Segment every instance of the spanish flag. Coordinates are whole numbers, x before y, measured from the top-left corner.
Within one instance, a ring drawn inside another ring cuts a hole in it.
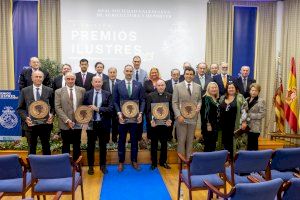
[[[274,102],[275,114],[277,130],[278,132],[283,133],[285,132],[284,126],[285,122],[284,104],[283,97],[283,88],[282,81],[280,78],[280,84],[278,88],[276,90],[274,98]]]
[[[285,113],[286,119],[291,129],[294,133],[297,133],[298,127],[298,123],[297,125],[298,120],[297,119],[298,115],[297,104],[297,90],[296,71],[296,66],[294,57],[292,57],[291,62],[291,70],[289,76],[288,85],[285,103]]]

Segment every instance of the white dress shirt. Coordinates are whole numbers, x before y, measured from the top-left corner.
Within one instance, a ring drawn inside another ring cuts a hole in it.
[[[36,87],[33,83],[33,92],[35,101],[37,101],[36,93],[37,89],[38,88],[39,88],[39,93],[41,98],[42,94],[42,85],[38,86],[40,87]]]
[[[190,88],[192,94],[193,92],[193,83],[192,85],[193,82],[188,83],[186,80],[184,81],[187,89],[188,89],[188,84],[190,84]]]

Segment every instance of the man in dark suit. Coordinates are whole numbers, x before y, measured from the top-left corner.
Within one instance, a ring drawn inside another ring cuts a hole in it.
[[[151,158],[152,161],[151,170],[154,170],[157,166],[157,154],[158,140],[159,140],[161,144],[160,156],[159,165],[167,169],[171,169],[171,168],[167,163],[167,144],[169,128],[174,120],[174,115],[172,107],[172,96],[170,93],[166,92],[165,91],[166,86],[164,81],[162,80],[158,80],[156,86],[157,90],[151,93],[147,96],[147,111],[146,111],[148,119],[151,123]],[[165,125],[157,125],[153,119],[152,111],[151,106],[152,103],[167,103],[169,107],[169,113],[170,119],[168,119],[165,123]]]
[[[38,58],[36,57],[31,57],[30,60],[30,64],[29,62],[30,68],[24,69],[21,73],[19,79],[19,89],[20,91],[24,88],[33,84],[32,79],[32,72],[39,70],[43,72],[44,76],[43,83],[42,83],[44,86],[51,87],[51,81],[50,76],[48,72],[40,69],[40,62]]]
[[[145,97],[144,90],[142,84],[132,79],[133,74],[133,70],[134,70],[132,65],[126,65],[124,68],[125,79],[119,82],[114,88],[114,105],[118,115],[119,119],[119,136],[118,149],[119,159],[118,172],[122,172],[124,168],[123,164],[125,160],[125,147],[127,132],[131,133],[130,134],[131,144],[131,160],[133,168],[137,170],[141,170],[137,162],[138,146],[138,142],[137,125],[142,122],[142,118],[145,107]],[[137,119],[137,123],[125,123],[124,117],[121,111],[121,102],[126,100],[137,101],[139,104],[139,113]]]
[[[212,77],[206,74],[205,73],[207,69],[207,67],[206,63],[199,63],[197,66],[197,72],[194,79],[194,82],[200,85],[201,87],[201,94],[202,96],[205,95],[207,87],[208,84],[213,81],[213,78],[210,78]]]
[[[95,66],[95,70],[96,70],[95,76],[100,76],[102,78],[103,82],[109,79],[109,77],[105,74],[103,72],[104,68],[104,64],[101,62],[96,62]]]
[[[54,78],[52,86],[54,93],[55,91],[55,90],[60,88],[66,86],[65,78],[65,74],[68,72],[71,72],[72,70],[71,66],[68,64],[64,64],[61,69],[61,71],[62,75],[60,75]]]
[[[108,75],[109,79],[105,81],[103,81],[103,84],[102,89],[105,90],[109,92],[113,95],[113,91],[116,84],[120,82],[120,80],[116,78],[117,76],[117,69],[113,67],[112,67],[108,69]],[[117,113],[115,109],[115,107],[113,110],[111,119],[112,123],[112,140],[115,144],[117,142],[118,132],[118,127],[119,125]]]
[[[208,75],[212,77],[212,78],[218,74],[219,69],[219,65],[215,63],[214,63],[210,65],[209,72],[207,72]]]
[[[86,59],[81,59],[80,61],[80,65],[81,71],[75,74],[76,76],[76,80],[75,85],[81,87],[85,88],[86,92],[87,91],[91,89],[92,89],[92,83],[91,85],[92,78],[94,75],[94,74],[87,71],[88,67],[89,67],[88,60]]]
[[[184,62],[183,65],[183,70],[184,72],[187,67],[191,67],[191,64],[188,62]],[[185,80],[184,75],[183,73],[181,76],[180,74],[179,82],[181,82]]]
[[[171,94],[173,93],[174,84],[175,85],[179,83],[180,71],[179,69],[172,69],[171,72],[171,79],[167,80],[166,83],[166,91]]]
[[[100,170],[105,174],[108,172],[106,166],[106,151],[107,153],[106,145],[109,140],[109,135],[111,124],[111,114],[113,110],[113,106],[112,95],[107,91],[101,89],[103,82],[102,78],[98,76],[94,76],[92,80],[92,86],[95,88],[86,92],[83,101],[83,105],[88,105],[94,111],[93,120],[93,131],[88,132],[87,137],[87,142],[88,146],[87,148],[88,166],[89,164],[88,174],[92,175],[94,172],[93,165],[94,167],[94,160],[95,142],[99,137],[100,161]]]
[[[246,98],[250,96],[250,86],[252,83],[256,83],[256,80],[249,77],[250,71],[250,67],[248,66],[242,66],[240,71],[241,75],[241,76],[237,78],[236,83],[237,86],[240,93]]]
[[[216,82],[219,88],[219,95],[221,96],[225,94],[228,81],[229,82],[234,82],[234,78],[232,76],[228,75],[228,64],[224,62],[222,62],[220,66],[221,73],[213,77],[214,82]]]
[[[36,154],[37,138],[39,137],[41,141],[43,153],[45,155],[51,155],[49,140],[50,140],[50,135],[52,128],[54,110],[54,106],[53,89],[42,84],[44,77],[44,75],[42,71],[37,70],[32,73],[32,80],[33,84],[22,89],[20,94],[18,106],[17,111],[22,119],[25,123],[22,125],[22,129],[25,130],[26,135],[29,147],[29,154]],[[50,112],[47,120],[45,124],[34,125],[33,121],[29,115],[28,109],[31,103],[36,101],[41,100],[47,103],[50,108]]]

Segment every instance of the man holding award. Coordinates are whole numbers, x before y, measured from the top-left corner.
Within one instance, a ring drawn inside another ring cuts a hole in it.
[[[56,90],[55,93],[55,110],[58,117],[59,128],[61,129],[61,135],[63,143],[62,148],[62,153],[70,153],[70,144],[73,144],[73,160],[77,160],[81,153],[80,154],[81,133],[82,129],[80,125],[76,122],[75,117],[75,112],[78,107],[82,104],[85,92],[85,89],[81,87],[75,86],[75,82],[76,78],[75,74],[69,72],[65,74],[65,78],[66,86]]]
[[[157,80],[156,87],[157,91],[150,93],[147,97],[147,116],[151,124],[151,159],[152,161],[151,170],[154,170],[157,166],[157,154],[158,140],[160,140],[161,146],[161,151],[159,165],[167,169],[172,169],[167,163],[167,143],[169,131],[169,128],[172,124],[173,115],[174,117],[172,106],[172,95],[166,92],[165,93],[166,85],[163,80]]]
[[[136,130],[137,128],[137,124],[141,123],[142,121],[143,112],[145,107],[144,90],[141,83],[132,79],[134,69],[132,65],[126,65],[124,68],[125,79],[116,84],[114,88],[114,103],[119,119],[120,126],[119,127],[119,133],[118,150],[119,160],[118,171],[122,172],[124,168],[123,164],[125,160],[125,148],[127,132],[131,133],[130,134],[131,146],[131,160],[133,168],[137,170],[141,170],[137,162],[138,146],[138,136]]]
[[[193,142],[194,136],[197,120],[198,114],[200,110],[201,104],[201,88],[199,84],[193,82],[195,74],[195,70],[191,67],[186,67],[184,71],[184,76],[185,80],[174,87],[172,102],[173,110],[175,115],[176,123],[176,127],[178,135],[178,147],[177,151],[188,159],[189,159],[193,149]]]
[[[88,143],[87,141],[88,146],[87,148],[88,162],[89,168],[87,173],[91,175],[95,173],[93,168],[94,164],[94,159],[95,143],[98,137],[99,138],[100,160],[100,170],[105,174],[108,172],[106,166],[106,155],[107,151],[106,146],[109,140],[111,124],[111,117],[113,109],[113,105],[112,96],[109,92],[101,89],[102,85],[103,85],[103,81],[102,77],[98,76],[94,76],[92,79],[92,84],[93,88],[85,93],[83,104],[89,106],[93,111],[93,125],[92,123],[93,130],[88,132],[87,133]]]
[[[44,79],[44,73],[38,70],[33,72],[31,76],[33,84],[30,86],[23,88],[20,95],[19,100],[17,111],[22,119],[26,123],[22,124],[22,128],[25,132],[27,140],[29,147],[29,154],[36,154],[37,138],[39,137],[41,141],[43,153],[45,155],[49,155],[51,154],[49,141],[52,128],[54,109],[54,101],[53,92],[52,88],[43,85],[42,83]]]

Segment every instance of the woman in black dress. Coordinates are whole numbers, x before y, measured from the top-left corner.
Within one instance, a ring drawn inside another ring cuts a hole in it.
[[[233,157],[234,153],[241,149],[247,149],[247,136],[245,133],[239,136],[235,135],[235,131],[241,128],[246,130],[247,125],[246,121],[247,117],[246,110],[247,104],[243,96],[244,95],[239,94],[236,87],[233,82],[229,82],[226,88],[226,93],[220,99],[220,123],[222,134],[222,141],[224,148],[230,152],[231,160]]]
[[[207,90],[205,94],[202,99],[202,105],[200,113],[201,115],[201,133],[203,137],[204,141],[204,151],[207,152],[215,151],[216,149],[217,135],[218,131],[219,105],[218,101],[219,95],[219,89],[217,83],[213,82],[210,82],[207,86]]]

